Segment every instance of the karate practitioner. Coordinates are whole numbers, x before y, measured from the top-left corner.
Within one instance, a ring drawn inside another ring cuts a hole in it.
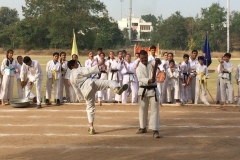
[[[98,55],[94,56],[94,58],[97,62],[101,60],[100,55],[101,52],[102,54],[103,50],[103,49],[99,47],[97,50],[97,54]]]
[[[167,101],[167,84],[168,78],[167,75],[163,83],[156,83],[158,84],[158,88],[160,93],[160,97],[161,97],[160,101],[161,105],[162,103],[166,103]],[[158,75],[158,72],[165,72],[165,74],[168,67],[169,69],[168,54],[166,51],[163,55],[163,60],[161,61],[161,65],[159,65],[157,72]]]
[[[191,78],[190,72],[191,74],[191,69],[189,61],[189,56],[188,54],[184,54],[183,57],[183,61],[184,62],[180,63],[179,67],[180,73],[180,100],[181,98],[182,105],[186,104],[189,98],[191,93],[190,90],[190,84],[187,84],[188,78],[192,79]]]
[[[38,61],[34,60],[31,60],[31,58],[27,56],[26,55],[23,59],[23,63],[22,65],[20,74],[21,84],[24,88],[25,85],[25,93],[24,97],[27,98],[30,96],[31,90],[34,84],[36,84],[36,89],[37,103],[37,107],[38,109],[42,108],[41,103],[42,98],[41,95],[41,88],[43,77],[42,69]],[[27,76],[27,80],[25,79],[26,74]]]
[[[65,52],[61,52],[60,55],[61,72],[60,81],[59,95],[60,103],[63,103],[63,91],[65,87],[66,100],[69,102],[70,100],[70,93],[68,84],[68,80],[65,77],[68,67],[67,68],[67,63],[68,61],[66,59],[66,54]]]
[[[198,52],[197,50],[193,50],[191,55],[189,59],[190,66],[191,70],[191,74],[190,72],[192,79],[190,87],[190,92],[191,90],[190,97],[188,97],[192,100],[192,104],[194,104],[195,95],[196,79],[195,70],[196,72],[196,67],[198,63],[198,58],[197,60]]]
[[[122,92],[126,90],[129,86],[125,85],[121,87],[119,85],[116,81],[106,80],[95,79],[89,78],[89,75],[97,74],[100,73],[99,68],[99,66],[104,65],[105,61],[102,61],[97,65],[90,68],[82,67],[78,67],[78,63],[74,60],[72,60],[68,62],[68,66],[71,70],[70,75],[70,81],[75,91],[80,88],[82,95],[86,101],[87,106],[86,108],[88,120],[90,126],[89,131],[88,129],[89,134],[95,134],[95,130],[93,126],[95,114],[95,96],[96,92],[100,90],[104,90],[110,87],[118,94],[122,94]],[[77,91],[75,93],[78,95]]]
[[[150,48],[150,52],[152,53],[148,56],[148,61],[152,61],[154,59],[159,57],[157,56],[156,55],[156,46],[152,45]]]
[[[118,83],[120,83],[120,78],[121,80],[119,73],[118,75],[121,65],[122,64],[118,63],[117,59],[114,58],[114,53],[115,52],[111,51],[109,53],[109,60],[107,62],[108,72],[109,70],[108,75],[108,80],[113,80],[117,82]],[[107,97],[108,101],[112,101],[113,100],[112,95],[112,91],[111,88],[108,88],[107,91]],[[118,99],[120,98],[116,95],[113,95],[114,96],[114,100],[118,102],[119,104],[121,100],[122,99]]]
[[[158,67],[160,63],[160,59],[154,59],[149,62],[148,61],[148,54],[145,50],[141,50],[143,51],[140,51],[140,59],[141,61],[138,66],[136,72],[139,81],[139,85],[140,87],[138,92],[139,100],[139,119],[140,127],[138,131],[135,133],[139,134],[146,133],[147,131],[146,126],[147,128],[148,111],[148,107],[150,104],[151,109],[150,118],[148,128],[152,130],[153,130],[153,137],[158,138],[160,138],[159,131],[159,93],[157,88],[156,77],[156,72]]]
[[[122,51],[118,51],[118,56],[116,60],[118,64],[118,69],[119,67],[118,72],[118,82],[121,87],[122,84],[123,76],[121,72],[122,68],[123,68],[123,64],[125,61],[124,57],[123,59],[123,55]],[[115,97],[115,101],[119,103],[123,103],[121,102],[122,100],[122,95],[120,95],[116,94]]]
[[[227,104],[226,94],[228,95],[228,102],[232,104],[234,100],[233,93],[232,75],[233,67],[234,67],[232,63],[229,61],[231,57],[231,54],[229,53],[227,53],[223,56],[225,57],[225,61],[220,61],[220,71],[222,74],[221,73],[220,83],[221,99],[221,100],[224,106],[225,105]],[[228,88],[228,93],[226,93],[226,88],[227,90]]]
[[[124,66],[121,71],[121,72],[123,76],[123,84],[128,84],[129,87],[131,87],[132,93],[132,98],[131,103],[137,103],[138,85],[136,77],[136,73],[135,64],[134,62],[131,62],[131,56],[130,54],[126,54],[125,61],[127,61],[123,63],[123,67]],[[128,94],[127,91],[124,91],[122,95],[122,103],[125,104],[127,103],[127,98]]]
[[[23,59],[22,56],[18,56],[17,59],[17,66],[16,67],[19,71],[19,73],[16,73],[17,83],[17,89],[18,97],[19,99],[23,99],[25,96],[24,97],[25,94],[24,87],[22,87],[21,82],[20,75],[21,67],[23,63]],[[25,74],[25,78],[26,80],[26,76]]]
[[[45,104],[47,105],[51,105],[50,101],[49,101],[51,98],[52,87],[53,85],[54,93],[54,98],[56,101],[56,105],[58,106],[60,105],[59,94],[60,87],[61,69],[61,64],[62,63],[58,62],[59,57],[59,53],[58,52],[54,52],[56,53],[53,53],[53,60],[49,61],[46,66],[47,77],[46,88],[46,100]]]
[[[240,105],[240,84],[239,86],[240,80],[240,63],[237,67],[237,68],[235,76],[236,82],[238,86],[238,93],[237,100],[237,104]]]
[[[6,104],[9,104],[9,100],[12,99],[13,91],[14,82],[14,78],[19,71],[17,68],[17,63],[13,58],[13,53],[14,53],[12,49],[10,49],[7,51],[6,58],[3,59],[1,67],[1,72],[3,76],[2,85],[1,84],[0,95],[0,99],[2,100],[1,102],[3,106],[5,105],[4,100],[7,99],[8,103]]]
[[[104,63],[100,66],[99,67],[100,73],[98,74],[98,78],[101,80],[108,80],[108,69],[107,64],[108,66],[108,62],[109,61],[105,60],[105,53],[101,52],[99,56],[100,56],[100,61],[99,59],[98,63]],[[102,106],[102,102],[106,102],[107,100],[107,90],[99,90],[101,91],[97,91],[98,97],[98,102],[99,106]]]
[[[167,101],[170,105],[172,102],[173,104],[174,98],[177,103],[180,103],[179,96],[179,73],[178,68],[175,68],[175,64],[174,60],[169,60],[169,67],[166,72],[166,75],[168,80],[166,84],[167,86]],[[174,93],[173,95],[172,97],[172,93]]]
[[[204,60],[204,57],[203,56],[199,56],[198,59],[198,64],[197,64],[195,69],[196,69],[194,74],[196,75],[196,84],[195,89],[196,87],[195,93],[196,91],[195,96],[195,104],[198,104],[198,102],[200,95],[200,89],[202,93],[202,99],[201,99],[204,104],[207,105],[211,105],[208,103],[207,96],[207,90],[206,92],[207,86],[207,79],[209,78],[208,74],[208,70],[207,66],[203,64]]]

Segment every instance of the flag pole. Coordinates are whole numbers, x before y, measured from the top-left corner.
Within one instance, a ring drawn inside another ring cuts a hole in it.
[[[230,0],[227,0],[227,53],[229,53],[230,45],[230,35],[229,31],[230,17]]]
[[[206,36],[207,40],[207,52],[206,54],[205,52],[206,65],[207,67],[208,65],[207,53],[210,52],[209,51],[209,47],[208,43],[209,45],[208,36],[208,30],[207,32],[207,38]]]

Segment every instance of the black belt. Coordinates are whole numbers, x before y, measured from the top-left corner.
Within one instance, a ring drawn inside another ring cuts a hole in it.
[[[142,101],[146,92],[146,90],[149,90],[154,89],[155,93],[155,99],[157,103],[157,97],[156,90],[157,86],[156,85],[154,86],[140,86],[140,88],[144,88],[144,90],[143,90],[141,99]]]
[[[111,81],[113,78],[114,73],[118,72],[118,70],[111,70],[112,74]],[[118,75],[117,78],[118,80]]]
[[[188,80],[189,74],[187,73],[183,73],[183,77],[184,83],[187,83],[187,78]]]

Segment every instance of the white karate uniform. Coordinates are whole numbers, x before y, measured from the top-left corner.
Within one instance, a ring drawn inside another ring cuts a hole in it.
[[[193,61],[190,57],[189,60],[191,71],[190,75],[192,76],[192,80],[190,86],[190,92],[191,90],[190,97],[188,97],[192,100],[196,99],[195,98],[195,93],[196,79],[196,74],[195,76],[194,71],[196,71],[196,67],[198,63],[198,59],[197,58],[194,60]]]
[[[168,68],[166,74],[166,75],[168,78],[168,80],[166,84],[167,86],[167,102],[173,102],[174,100],[175,98],[175,100],[179,99],[179,73],[178,69],[175,68],[173,73],[171,70],[171,68]],[[174,94],[173,95],[172,97],[172,90]]]
[[[240,104],[240,63],[237,67],[236,74],[235,75],[235,79],[239,82],[238,89],[238,95],[237,98],[238,96],[237,103]]]
[[[157,82],[158,89],[160,94],[159,96],[161,97],[160,100],[160,102],[161,104],[166,102],[167,100],[166,101],[167,97],[167,84],[168,78],[167,75],[163,83],[159,83]],[[159,65],[157,73],[155,74],[157,74],[161,71],[162,71],[166,72],[166,68],[167,69],[169,64],[168,60],[164,60],[160,61],[163,62]],[[164,66],[165,64],[165,68]]]
[[[27,74],[28,82],[24,89],[25,89],[25,93],[24,98],[28,98],[30,96],[31,90],[33,86],[34,85],[30,85],[30,82],[34,82],[32,83],[36,84],[36,91],[37,101],[37,105],[41,105],[41,99],[42,101],[41,92],[41,87],[43,78],[43,74],[42,69],[38,61],[34,60],[32,60],[32,62],[30,66],[27,66],[27,65],[23,63],[21,69],[20,73],[20,77],[21,81],[25,81],[26,76]]]
[[[156,58],[160,58],[156,55],[155,56],[149,55],[148,58],[148,62],[149,62],[156,59]]]
[[[126,68],[123,64],[124,67],[122,68],[121,72],[123,76],[123,82],[122,80],[123,85],[126,84],[128,84],[128,87],[130,87],[132,91],[132,98],[131,103],[137,103],[138,95],[137,97],[138,92],[138,88],[137,84],[138,85],[136,77],[136,71],[134,67],[135,67],[135,63],[133,62],[129,63],[125,62],[126,64]],[[127,103],[127,97],[128,95],[127,91],[129,90],[127,90],[122,93],[122,102],[123,104]]]
[[[190,63],[187,64],[184,62],[183,61],[179,67],[180,73],[180,78],[179,76],[180,80],[179,79],[180,83],[180,98],[183,104],[187,103],[188,99],[190,99],[191,94],[190,89],[190,85],[187,85],[184,86],[181,84],[185,83],[186,85],[187,81],[188,77],[191,71],[190,64]]]
[[[9,60],[6,58],[4,58],[2,62],[1,68],[1,72],[3,76],[3,77],[0,93],[0,99],[10,99],[8,100],[12,99],[13,91],[14,82],[15,72],[17,66],[17,62],[13,59],[12,63],[10,65],[10,60]],[[8,60],[9,64],[8,67],[6,64]]]
[[[225,62],[221,65],[223,65],[222,70],[220,70],[221,74],[220,83],[221,98],[222,102],[227,102],[227,99],[230,103],[233,103],[234,101],[233,90],[232,79],[232,75],[231,75],[233,71],[233,67],[234,67],[232,63],[230,62]],[[228,70],[229,73],[222,73],[223,72],[223,68],[224,69]],[[226,95],[230,96],[226,99]],[[226,89],[228,89],[228,92],[226,93]]]
[[[22,87],[21,84],[20,73],[16,73],[17,83],[17,91],[19,100],[20,99],[23,99],[25,96],[24,97],[25,93],[24,88],[26,87]],[[20,70],[18,71],[20,72],[21,71],[21,67],[22,65],[18,63],[17,64],[16,69]]]
[[[98,66],[94,66],[90,68],[82,67],[76,69],[72,69],[70,73],[70,81],[75,91],[75,92],[80,99],[81,101],[82,97],[86,100],[87,107],[86,108],[89,124],[94,122],[95,110],[95,95],[97,91],[101,90],[105,90],[110,87],[113,89],[120,87],[116,81],[103,80],[97,79],[95,79],[87,78],[91,75],[100,73]],[[82,94],[80,95],[78,94],[80,93],[76,92],[77,89],[80,89]]]
[[[218,77],[217,86],[216,101],[222,102],[221,101],[221,94],[220,85],[220,81],[222,74],[220,70],[220,66],[219,64],[217,69]],[[228,94],[225,95],[227,96],[225,96],[227,100],[227,104],[228,102]],[[226,89],[226,93],[228,93],[228,89]]]
[[[61,70],[61,64],[60,62],[56,62],[56,63],[52,60],[48,62],[46,66],[47,77],[46,88],[46,99],[49,99],[50,101],[51,97],[52,85],[54,85],[54,99],[59,99],[60,96],[59,95],[60,86]],[[55,76],[54,74],[55,74],[57,75]],[[55,72],[55,73],[51,73],[54,72]]]
[[[200,89],[202,93],[202,95],[201,99],[203,103],[208,103],[207,96],[207,92],[205,88],[204,83],[200,83],[201,80],[204,80],[204,77],[200,77],[202,76],[199,74],[203,74],[205,77],[205,79],[208,79],[209,78],[207,66],[205,65],[197,64],[196,67],[196,74],[197,72],[196,79],[196,84],[195,89],[196,87],[195,93],[196,91],[195,96],[195,104],[198,104],[199,99],[200,95]]]
[[[138,67],[136,70],[136,74],[138,78],[140,87],[138,92],[139,98],[139,118],[140,128],[144,128],[147,127],[148,111],[148,107],[150,103],[151,110],[149,124],[149,129],[156,130],[157,130],[158,132],[160,123],[159,108],[159,92],[157,88],[157,84],[156,80],[154,83],[149,84],[148,82],[152,77],[153,68],[155,64],[155,60],[151,60],[153,61],[148,62],[147,66],[146,66],[140,62]],[[143,87],[150,87],[149,89],[144,89]],[[145,90],[145,94],[144,95],[144,90]]]
[[[99,67],[100,72],[99,75],[100,76],[99,79],[102,80],[108,80],[108,70],[107,65],[108,61],[105,60],[105,64],[106,68],[102,66]],[[98,97],[98,101],[106,101],[108,100],[107,95],[107,90],[99,90],[101,91],[97,91]],[[101,61],[102,60],[98,61],[101,62]]]
[[[59,98],[61,103],[63,103],[63,91],[65,87],[65,89],[66,98],[69,102],[70,98],[70,93],[68,84],[68,80],[65,77],[68,67],[67,65],[68,61],[67,60],[61,63],[61,75],[59,81],[60,84],[58,85],[60,86],[59,89]]]

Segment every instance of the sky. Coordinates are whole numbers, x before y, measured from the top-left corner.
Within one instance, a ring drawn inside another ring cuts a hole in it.
[[[132,14],[136,17],[141,17],[141,15],[152,14],[156,16],[157,17],[161,15],[162,15],[164,19],[168,17],[177,11],[180,11],[181,13],[184,17],[188,17],[190,16],[195,17],[196,15],[201,13],[201,8],[203,8],[210,7],[212,3],[220,3],[221,6],[226,8],[227,4],[227,0],[132,0],[132,10],[133,8]],[[126,19],[129,15],[129,0],[121,0],[124,1],[118,0],[99,0],[102,1],[106,5],[107,9],[109,12],[109,16],[114,18],[116,20],[120,20],[121,18],[121,2],[122,4],[122,17]],[[22,14],[22,10],[21,6],[25,6],[25,0],[0,0],[0,6],[6,6],[8,7],[17,9],[21,18],[23,18]],[[230,9],[231,11],[235,10],[240,12],[240,0],[230,0]]]

